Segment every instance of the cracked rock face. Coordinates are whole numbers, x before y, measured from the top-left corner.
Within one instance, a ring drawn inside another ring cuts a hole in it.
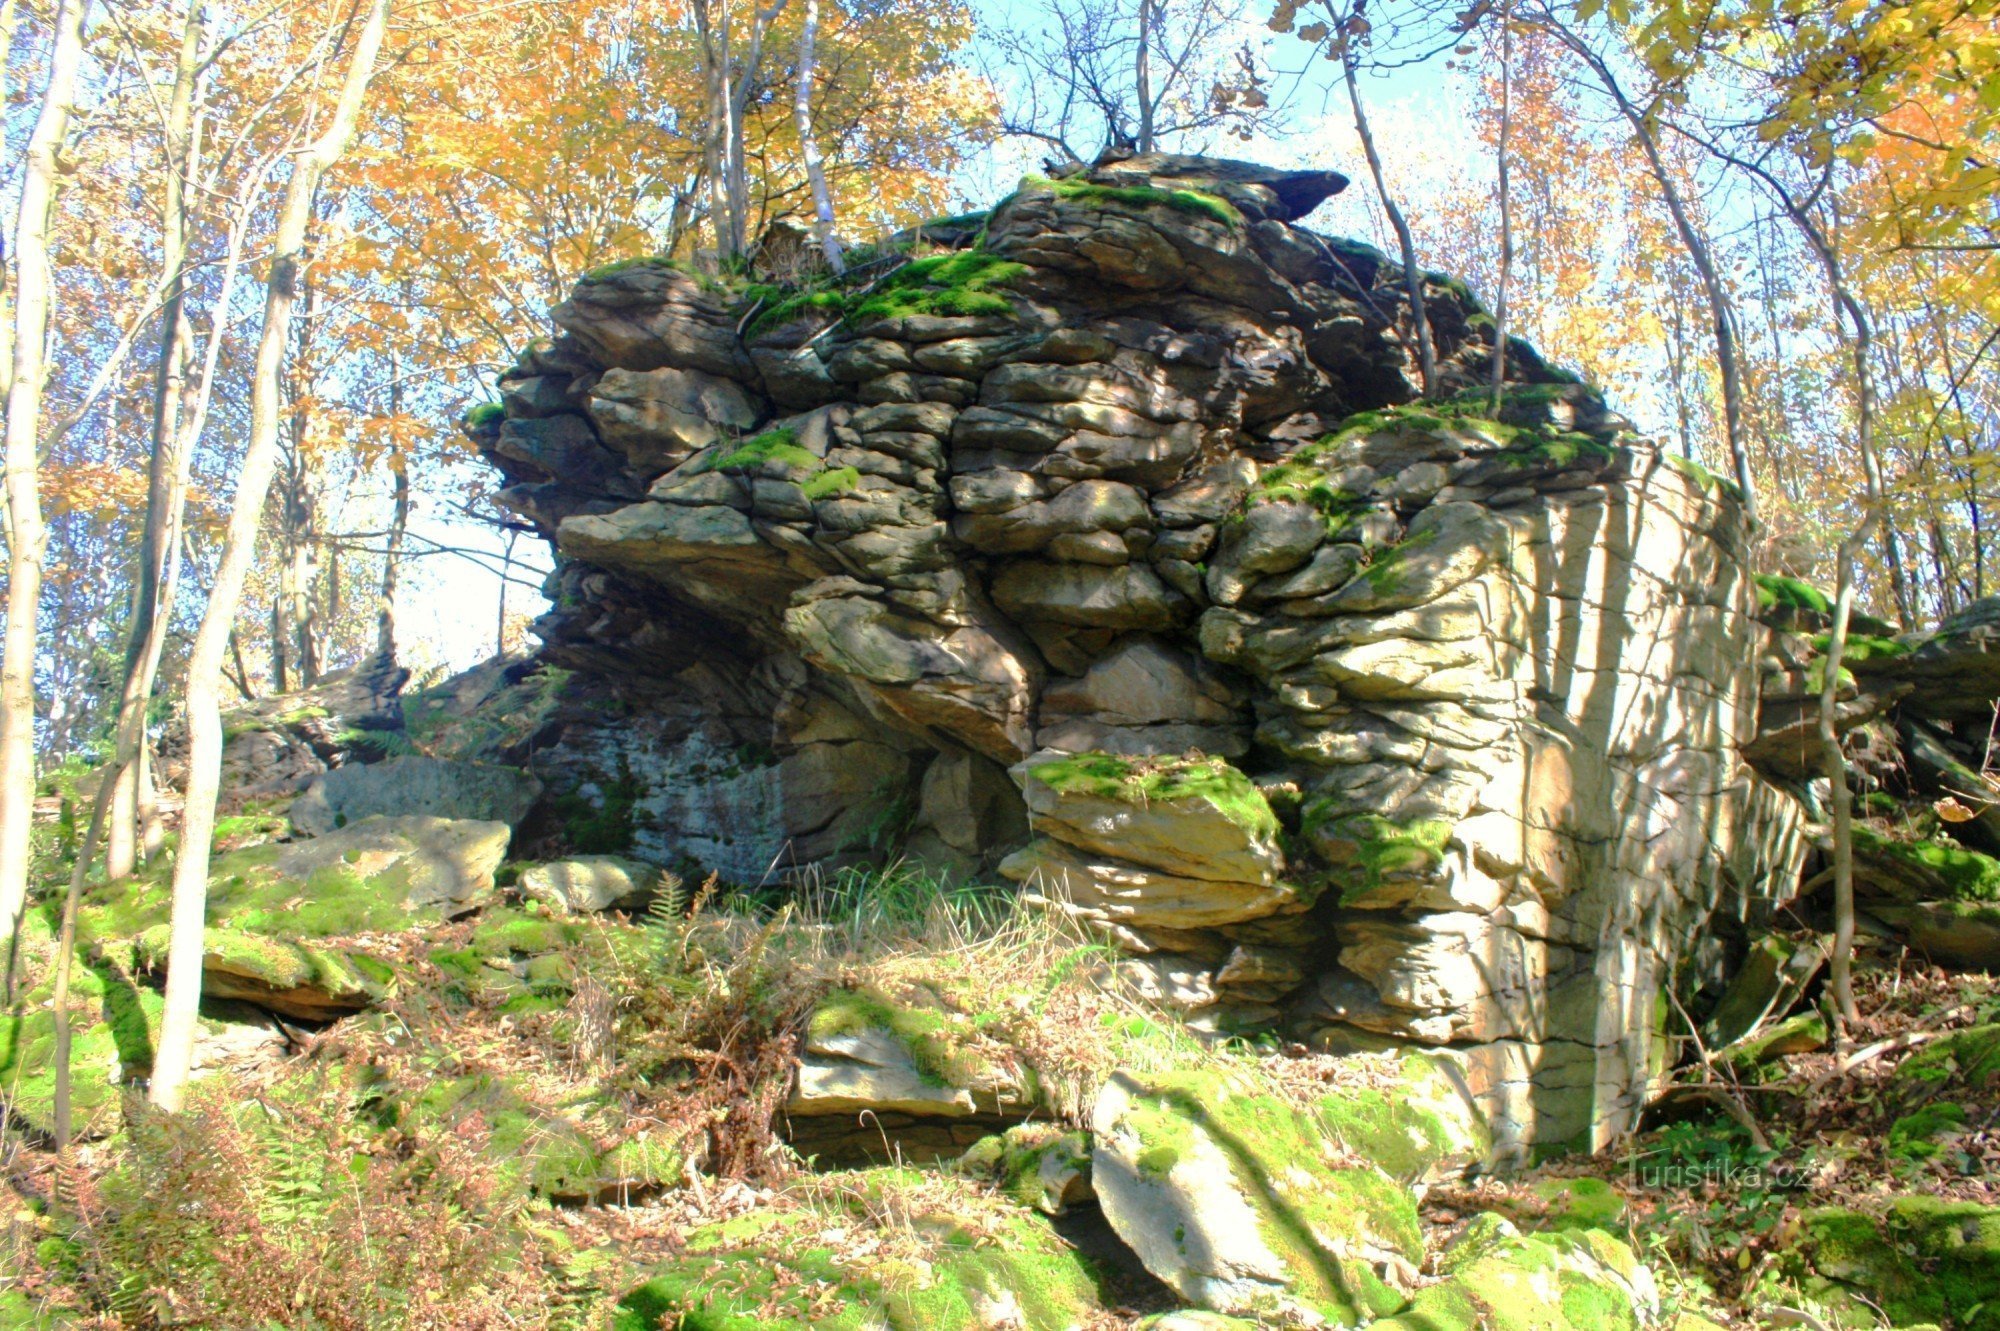
[[[1606,1138],[1630,1123],[1658,1062],[1661,1019],[1678,964],[1717,911],[1742,918],[1790,892],[1804,847],[1792,801],[1753,779],[1736,752],[1757,724],[1744,521],[1726,486],[1637,439],[1597,395],[1512,341],[1507,393],[1489,397],[1492,323],[1462,286],[1433,274],[1427,299],[1440,361],[1439,392],[1421,403],[1407,302],[1383,255],[1296,225],[1341,180],[1203,159],[1143,156],[1018,190],[948,248],[914,250],[810,291],[725,287],[653,261],[600,270],[554,313],[563,334],[529,351],[501,385],[505,414],[471,431],[508,483],[501,499],[557,548],[545,656],[607,682],[626,701],[620,719],[567,735],[552,756],[631,792],[637,851],[749,879],[907,849],[957,874],[1000,870],[1129,951],[1133,979],[1209,1027],[1276,1025],[1335,1049],[1403,1042],[1445,1050],[1493,1118],[1502,1146]]]

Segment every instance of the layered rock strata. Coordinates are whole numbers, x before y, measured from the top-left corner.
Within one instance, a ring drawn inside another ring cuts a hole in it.
[[[1596,395],[1512,340],[1507,391],[1488,395],[1493,324],[1462,286],[1432,275],[1428,293],[1439,383],[1421,398],[1401,277],[1377,252],[1297,225],[1342,180],[1193,158],[1140,157],[1021,187],[982,220],[864,258],[848,280],[799,289],[729,286],[646,260],[591,274],[554,314],[563,334],[526,352],[472,435],[509,481],[500,500],[550,539],[560,557],[542,633],[549,660],[610,682],[620,715],[573,728],[536,768],[546,781],[566,762],[634,807],[639,851],[753,881],[906,850],[956,874],[1003,870],[1120,944],[1142,986],[1214,1026],[1281,1024],[1332,1047],[1404,1041],[1448,1051],[1493,1117],[1504,1144],[1606,1137],[1630,1123],[1658,1061],[1665,993],[1717,912],[1747,918],[1791,891],[1804,847],[1793,802],[1752,778],[1736,752],[1758,724],[1744,523],[1727,487],[1636,438]]]

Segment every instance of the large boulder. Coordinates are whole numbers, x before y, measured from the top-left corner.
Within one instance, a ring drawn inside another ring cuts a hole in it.
[[[1704,987],[1690,956],[1720,918],[1758,926],[1797,885],[1811,794],[1784,765],[1754,768],[1763,605],[1741,505],[1727,484],[1638,437],[1602,397],[1516,341],[1498,400],[1489,385],[1495,327],[1465,286],[1433,274],[1424,293],[1438,366],[1429,385],[1407,350],[1409,292],[1385,255],[1296,225],[1340,180],[1210,159],[1116,153],[1064,179],[1027,181],[975,226],[945,226],[863,281],[740,291],[647,259],[594,272],[554,314],[566,334],[523,355],[504,417],[473,436],[511,483],[500,500],[556,546],[555,609],[537,626],[549,661],[601,682],[616,703],[537,739],[534,762],[581,827],[620,811],[624,844],[590,847],[674,864],[687,857],[751,884],[909,853],[944,876],[975,874],[999,847],[976,839],[1030,835],[1004,871],[1132,956],[1126,970],[1212,1030],[1275,1029],[1328,1049],[1401,1041],[1451,1056],[1514,1155],[1547,1141],[1599,1146],[1632,1125],[1660,1072],[1668,989]],[[995,789],[991,768],[1011,769],[1019,795]]]
[[[322,774],[292,805],[288,814],[296,830],[310,836],[323,835],[372,816],[411,816],[498,821],[513,826],[524,818],[542,792],[542,784],[530,774],[511,768],[418,756],[399,756],[379,763],[347,765]]]

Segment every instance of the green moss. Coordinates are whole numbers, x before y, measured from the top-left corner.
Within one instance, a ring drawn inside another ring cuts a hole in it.
[[[1810,1210],[1801,1215],[1795,1247],[1782,1259],[1781,1269],[1797,1285],[1823,1301],[1851,1305],[1861,1325],[1875,1325],[1875,1308],[1895,1327],[1931,1323],[1988,1331],[2000,1326],[2000,1208],[1907,1195],[1892,1201],[1880,1216],[1832,1207]]]
[[[1003,259],[985,250],[972,249],[914,260],[892,273],[878,288],[852,310],[848,321],[861,325],[879,320],[917,316],[970,317],[1013,314],[1013,306],[996,291],[1028,272],[1025,264]]]
[[[1259,837],[1275,837],[1279,826],[1267,800],[1244,773],[1222,759],[1130,759],[1103,753],[1084,753],[1039,763],[1029,769],[1031,776],[1059,793],[1084,795],[1134,804],[1203,799],[1232,822]]]
[[[1758,574],[1753,577],[1758,604],[1765,609],[1784,608],[1809,611],[1822,615],[1831,615],[1833,611],[1833,600],[1818,589],[1799,579],[1775,574]]]
[[[704,470],[754,470],[768,464],[775,464],[790,474],[815,472],[823,465],[822,461],[808,450],[797,445],[795,432],[788,428],[778,428],[758,434],[733,446],[723,446]]]
[[[1944,1148],[1936,1139],[1956,1132],[1966,1123],[1966,1110],[1960,1105],[1949,1101],[1923,1107],[1914,1113],[1897,1118],[1891,1126],[1888,1137],[1889,1153],[1908,1159],[1917,1160],[1930,1159],[1941,1153]]]
[[[116,1127],[121,1086],[150,1071],[164,1000],[155,989],[138,984],[123,968],[105,961],[91,962],[79,957],[71,982],[71,1118],[79,1137],[100,1136]],[[12,1113],[44,1133],[53,1127],[55,1022],[52,981],[25,994],[13,1010],[0,1015],[0,1086]]]
[[[1623,1221],[1626,1208],[1624,1198],[1604,1180],[1590,1177],[1544,1179],[1534,1185],[1532,1190],[1545,1207],[1543,1223],[1554,1229],[1611,1229]]]
[[[1228,1164],[1238,1192],[1257,1214],[1260,1238],[1289,1274],[1291,1297],[1341,1325],[1383,1316],[1399,1310],[1407,1300],[1381,1278],[1374,1263],[1358,1256],[1362,1251],[1397,1252],[1414,1264],[1424,1251],[1414,1200],[1410,1192],[1378,1168],[1331,1164],[1331,1138],[1321,1123],[1260,1087],[1205,1070],[1156,1074],[1145,1078],[1119,1126],[1135,1135],[1141,1172],[1164,1174],[1195,1153],[1214,1151]]]
[[[1852,830],[1853,843],[1857,851],[1905,862],[1942,886],[1947,900],[1962,902],[2000,902],[2000,860],[1940,841],[1906,841],[1895,839],[1867,826],[1857,825]]]
[[[465,415],[464,422],[467,429],[478,430],[496,424],[506,417],[505,407],[496,402],[483,402],[472,407]]]
[[[1109,186],[1078,179],[1066,179],[1045,182],[1059,199],[1102,208],[1120,209],[1164,207],[1210,220],[1226,227],[1241,226],[1243,219],[1241,213],[1225,199],[1210,193],[1189,189],[1165,189],[1147,186]]]
[[[1328,810],[1338,807],[1333,800],[1324,798],[1310,802],[1302,813],[1302,833],[1334,871],[1333,881],[1340,886],[1342,904],[1353,904],[1376,892],[1393,879],[1409,879],[1428,874],[1441,863],[1454,825],[1438,820],[1397,821],[1371,814],[1328,817]]]
[[[1934,1090],[1949,1085],[1959,1085],[1975,1091],[2000,1089],[2000,1022],[1966,1028],[1927,1044],[1914,1053],[1896,1069],[1897,1081],[1921,1090]]]
[[[1492,1143],[1482,1120],[1466,1105],[1453,1080],[1427,1056],[1413,1052],[1402,1059],[1393,1087],[1345,1087],[1317,1100],[1312,1113],[1328,1135],[1401,1182],[1413,1183],[1430,1177],[1442,1167],[1460,1166],[1484,1158]]]
[[[1891,660],[1906,656],[1915,649],[1912,643],[1898,638],[1864,634],[1851,634],[1846,640],[1843,651],[1843,663],[1859,664]],[[1831,633],[1816,635],[1812,640],[1815,650],[1824,653],[1831,649]]]
[[[813,1040],[829,1040],[877,1029],[888,1032],[905,1048],[923,1080],[939,1087],[962,1087],[970,1084],[989,1068],[987,1060],[968,1046],[973,1034],[966,1023],[937,1008],[919,1008],[890,1000],[878,991],[861,989],[839,989],[825,996],[809,1020],[808,1033]]]
[[[996,1214],[976,1203],[978,1217],[936,1210],[914,1171],[884,1169],[844,1176],[845,1212],[761,1211],[701,1227],[687,1234],[683,1251],[619,1304],[613,1325],[619,1331],[655,1331],[665,1325],[689,1331],[972,1331],[992,1324],[989,1310],[996,1306],[1017,1308],[1020,1331],[1064,1331],[1089,1321],[1100,1308],[1097,1272],[1031,1214]],[[838,1253],[826,1246],[829,1239],[873,1232],[889,1216],[893,1241]]]
[[[853,492],[859,487],[860,475],[857,469],[851,466],[822,470],[804,481],[801,488],[807,501],[817,501]]]

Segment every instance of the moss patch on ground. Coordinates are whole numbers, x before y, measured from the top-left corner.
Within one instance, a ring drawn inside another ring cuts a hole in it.
[[[1200,799],[1206,801],[1227,819],[1257,836],[1274,837],[1279,825],[1268,801],[1247,775],[1222,758],[1190,759],[1126,758],[1094,751],[1048,761],[1030,767],[1030,774],[1054,791],[1134,804]]]

